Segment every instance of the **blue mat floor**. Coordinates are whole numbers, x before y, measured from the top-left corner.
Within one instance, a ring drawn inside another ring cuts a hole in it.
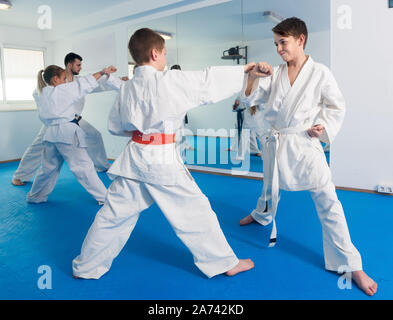
[[[18,163],[0,164],[0,299],[146,299],[150,300],[193,299],[238,299],[393,299],[393,245],[393,197],[344,191],[337,191],[344,207],[353,242],[362,255],[364,268],[379,284],[379,291],[374,297],[370,298],[353,285],[351,289],[343,290],[338,287],[339,275],[324,270],[321,228],[309,192],[283,192],[278,211],[278,242],[275,248],[267,248],[271,227],[264,227],[254,224],[240,228],[238,221],[253,209],[262,188],[262,181],[197,173],[193,174],[200,187],[210,200],[229,243],[239,258],[252,258],[255,263],[255,269],[232,277],[221,275],[208,279],[197,269],[189,252],[177,237],[156,205],[152,206],[142,214],[126,246],[114,262],[110,271],[99,280],[76,280],[72,278],[71,260],[79,253],[84,238],[99,208],[95,201],[77,182],[67,167],[63,167],[57,184],[47,203],[35,205],[26,203],[25,198],[32,184],[21,187],[12,186],[10,181]],[[38,273],[38,268],[43,265],[51,268],[51,289],[39,289],[38,283],[43,274]],[[110,182],[105,173],[99,175],[108,187]]]

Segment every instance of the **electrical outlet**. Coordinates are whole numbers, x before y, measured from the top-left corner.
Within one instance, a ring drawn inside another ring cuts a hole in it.
[[[393,194],[393,186],[387,185],[379,185],[378,188],[378,192],[383,193]]]

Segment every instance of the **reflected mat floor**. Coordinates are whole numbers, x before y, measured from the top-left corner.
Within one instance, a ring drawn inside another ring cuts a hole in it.
[[[78,183],[67,167],[63,167],[57,184],[47,203],[35,205],[26,203],[25,198],[32,184],[21,187],[13,187],[10,182],[18,163],[0,164],[0,299],[146,299],[150,300],[163,299],[240,299],[393,299],[393,249],[391,245],[393,241],[393,197],[344,191],[337,191],[344,207],[353,242],[362,255],[364,268],[379,284],[379,290],[375,297],[369,298],[355,286],[340,280],[339,275],[324,270],[321,228],[309,192],[283,192],[277,216],[278,242],[275,248],[267,248],[271,227],[264,227],[254,224],[241,228],[238,222],[254,208],[262,187],[261,181],[199,173],[192,173],[196,181],[209,199],[228,241],[239,258],[252,258],[255,263],[255,269],[232,277],[220,275],[208,280],[195,266],[191,254],[177,237],[156,205],[143,212],[127,244],[114,262],[110,271],[99,280],[76,280],[72,278],[71,261],[79,253],[84,238],[99,208],[95,201]],[[40,289],[44,275],[49,276],[48,269],[51,273],[50,289]],[[105,173],[100,175],[106,186],[111,184]],[[339,283],[346,284],[346,289],[339,289]],[[40,266],[47,268],[40,272]]]
[[[262,172],[263,164],[262,159],[256,155],[252,155],[248,152],[245,153],[243,162],[237,159],[237,152],[233,151],[228,151],[232,142],[232,138],[209,137],[193,136],[187,136],[187,140],[189,145],[195,149],[193,150],[186,150],[183,156],[184,162],[189,165],[198,165],[208,167],[224,169],[233,169],[239,171]],[[328,162],[330,156],[329,152],[324,152]]]

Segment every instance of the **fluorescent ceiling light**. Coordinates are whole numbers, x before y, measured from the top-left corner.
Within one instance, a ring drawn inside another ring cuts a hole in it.
[[[285,19],[274,11],[264,11],[262,14],[265,20],[275,23],[279,23],[283,21]]]
[[[159,31],[155,30],[155,32],[157,32],[160,36],[164,38],[164,40],[168,40],[172,39],[172,34],[167,32]]]
[[[9,0],[0,0],[0,10],[7,10],[12,7],[12,5]]]

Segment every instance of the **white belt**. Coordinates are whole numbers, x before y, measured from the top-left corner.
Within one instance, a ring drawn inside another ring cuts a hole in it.
[[[269,171],[273,164],[273,167],[270,174],[264,175],[270,178],[270,181],[264,181],[263,196],[266,205],[267,205],[267,201],[270,197],[272,203],[271,212],[272,219],[273,225],[270,237],[269,247],[274,247],[276,243],[277,235],[277,229],[275,220],[279,198],[279,192],[280,188],[279,183],[279,176],[278,165],[277,152],[279,148],[280,144],[280,137],[284,135],[288,135],[295,134],[306,131],[310,126],[300,126],[298,127],[293,127],[285,128],[277,130],[272,128],[269,133],[264,135],[266,148],[268,151],[264,160],[265,164],[264,165]],[[270,195],[268,195],[268,188],[270,184]],[[273,154],[270,154],[271,146],[273,150]]]

